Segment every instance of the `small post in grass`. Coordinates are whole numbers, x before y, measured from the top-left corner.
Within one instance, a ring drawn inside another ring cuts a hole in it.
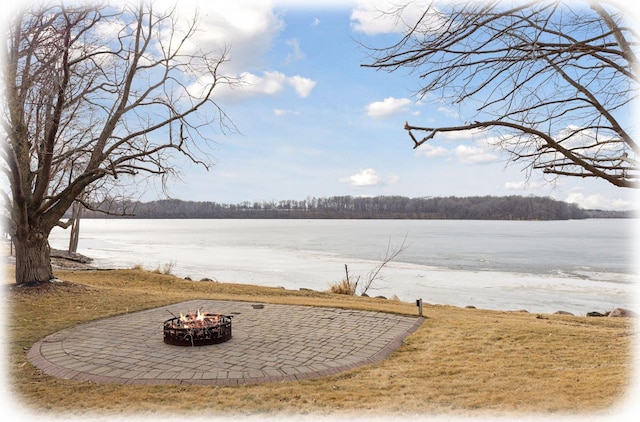
[[[416,300],[416,306],[418,306],[418,308],[419,316],[422,317],[423,315],[422,302],[422,298]]]

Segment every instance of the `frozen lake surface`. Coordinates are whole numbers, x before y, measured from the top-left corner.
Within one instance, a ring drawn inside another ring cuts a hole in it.
[[[228,219],[188,220],[86,219],[81,222],[79,252],[93,258],[96,266],[104,268],[130,268],[138,264],[150,270],[170,264],[173,274],[198,280],[206,277],[219,281],[286,287],[290,289],[308,288],[323,291],[345,276],[344,265],[348,265],[350,276],[365,278],[385,256],[388,247],[395,248],[404,242],[405,250],[380,273],[382,279],[375,281],[368,295],[397,296],[408,303],[422,297],[423,302],[501,310],[525,309],[531,312],[552,312],[563,310],[579,315],[621,307],[638,310],[637,272],[635,266],[636,220],[500,221],[438,220],[246,220]],[[69,232],[56,227],[50,237],[52,247],[66,250]]]

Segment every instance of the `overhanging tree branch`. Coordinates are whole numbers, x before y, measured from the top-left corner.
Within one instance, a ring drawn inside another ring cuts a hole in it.
[[[624,12],[596,1],[567,3],[550,0],[511,5],[500,2],[464,3],[449,4],[434,2],[426,6],[422,18],[396,43],[386,48],[371,48],[372,61],[362,66],[392,72],[405,67],[417,74],[421,83],[419,97],[439,95],[444,102],[461,105],[461,114],[467,111],[466,122],[434,127],[404,124],[415,149],[428,141],[437,142],[437,134],[481,129],[498,140],[494,145],[510,153],[513,161],[523,162],[529,168],[554,176],[596,177],[620,187],[640,187],[638,176],[638,157],[640,150],[630,128],[634,123],[631,117],[638,93],[637,58],[638,36],[624,20]],[[427,132],[420,138],[415,132]]]

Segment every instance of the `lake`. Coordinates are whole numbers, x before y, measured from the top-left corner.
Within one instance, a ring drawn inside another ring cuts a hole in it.
[[[189,220],[85,219],[81,223],[78,252],[93,258],[96,266],[103,268],[130,268],[139,265],[151,270],[168,266],[173,274],[198,280],[208,278],[223,282],[247,283],[296,289],[328,290],[329,285],[344,278],[347,264],[351,279],[360,276],[363,281],[390,251],[403,245],[403,252],[384,268],[368,292],[369,296],[382,295],[412,302],[421,297],[425,303],[446,304],[500,310],[524,310],[550,313],[561,309],[581,316],[590,311],[603,311],[622,306],[637,311],[636,219],[599,219],[555,221],[387,220],[253,220],[223,219]],[[50,237],[51,247],[67,249],[69,232],[56,227]]]

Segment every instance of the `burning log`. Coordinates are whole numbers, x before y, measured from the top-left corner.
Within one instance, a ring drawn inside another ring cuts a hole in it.
[[[180,313],[179,315],[169,319],[164,322],[164,343],[169,344],[183,346],[197,346],[221,343],[229,340],[232,336],[231,320],[232,316],[210,313],[202,313],[199,309],[198,311],[185,314]]]

